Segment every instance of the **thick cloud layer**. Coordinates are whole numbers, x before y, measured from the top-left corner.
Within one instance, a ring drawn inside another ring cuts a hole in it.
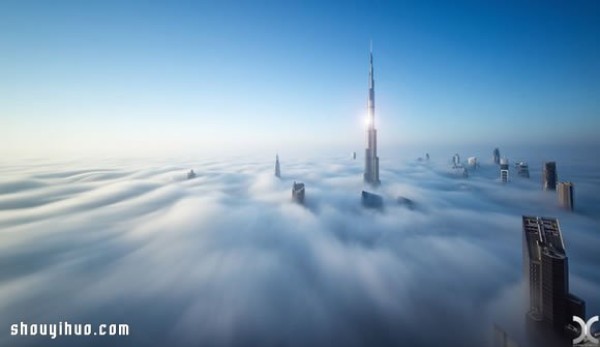
[[[100,162],[92,166],[73,163],[12,165],[3,166],[0,185],[0,345],[25,346],[36,344],[66,345],[299,346],[375,346],[398,345],[423,346],[480,346],[489,343],[494,322],[520,335],[523,314],[521,214],[558,216],[562,226],[570,262],[571,291],[587,300],[589,315],[600,313],[600,180],[596,163],[559,161],[559,176],[575,181],[578,211],[572,214],[558,209],[555,194],[540,191],[541,157],[530,158],[531,180],[512,176],[509,185],[499,183],[497,167],[485,162],[465,180],[450,173],[446,158],[434,156],[431,162],[382,159],[380,194],[386,199],[384,211],[364,210],[360,203],[362,161],[347,157],[308,161],[289,159],[282,155],[282,180],[273,177],[273,162],[265,160],[210,160],[165,166]],[[9,325],[23,321],[29,323],[129,323],[130,337],[9,337]],[[291,187],[294,179],[306,183],[306,207],[291,202]],[[395,203],[399,195],[415,201],[414,210]],[[199,174],[194,180],[184,179],[190,167]]]

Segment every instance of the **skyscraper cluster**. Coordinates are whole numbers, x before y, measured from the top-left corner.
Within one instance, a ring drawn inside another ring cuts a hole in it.
[[[367,106],[367,131],[366,129],[367,140],[365,152],[365,158],[363,178],[364,182],[374,187],[380,186],[379,171],[379,158],[377,152],[377,131],[375,127],[375,85],[374,78],[373,57],[372,46],[369,57],[369,82]],[[376,194],[363,191],[361,196],[363,204],[370,207],[374,205],[380,206],[383,205],[383,198]],[[305,189],[304,184],[294,182],[292,189],[292,199],[297,202],[304,203]],[[276,155],[275,168],[275,176],[281,179],[281,169],[278,155]],[[351,156],[356,160],[356,152]],[[426,158],[430,159],[428,153]]]
[[[561,336],[567,335],[565,331],[573,331],[577,329],[572,324],[572,316],[585,317],[585,302],[569,292],[569,272],[568,259],[559,222],[556,218],[547,218],[532,216],[522,216],[524,275],[528,290],[529,306],[527,315],[529,320],[550,328]],[[367,107],[368,112],[367,121],[365,158],[363,180],[374,188],[380,184],[379,173],[379,159],[377,153],[377,131],[375,127],[375,104],[373,62],[373,55],[371,49],[369,65],[369,89]],[[556,162],[545,162],[543,166],[542,183],[544,190],[557,190],[559,202],[566,209],[573,210],[573,182],[557,182]],[[500,180],[505,183],[509,181],[509,162],[507,158],[501,158],[499,148],[494,148],[493,153],[493,160],[500,170]],[[363,207],[375,209],[383,209],[383,198],[379,195],[363,190],[361,196]],[[509,337],[501,328],[495,328],[495,342],[500,346],[517,346],[516,342]],[[294,182],[292,188],[292,200],[303,205],[305,197],[305,187],[303,183]],[[519,177],[530,178],[528,162],[521,161],[514,164]],[[464,170],[464,176],[468,176],[468,172],[461,162],[458,152],[452,159],[453,169]],[[412,200],[400,197],[397,202],[413,209],[414,205]],[[469,157],[467,161],[470,168],[478,167],[477,157]],[[281,177],[279,157],[277,154],[275,165],[275,176]],[[356,152],[351,157],[356,159]],[[429,160],[429,153],[425,156]]]
[[[560,206],[567,210],[572,211],[574,210],[574,186],[573,182],[559,182],[558,179],[556,162],[552,161],[550,162],[544,162],[543,166],[542,185],[544,190],[555,191],[557,192],[558,202]]]

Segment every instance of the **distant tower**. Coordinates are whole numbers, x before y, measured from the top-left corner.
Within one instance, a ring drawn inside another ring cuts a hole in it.
[[[367,147],[365,151],[365,160],[364,181],[374,186],[380,185],[379,172],[379,159],[377,155],[377,131],[375,127],[374,117],[375,113],[374,86],[373,57],[371,46],[370,57],[369,82],[368,111],[367,120],[368,125],[367,128]]]
[[[280,164],[278,154],[276,155],[275,172],[275,176],[279,178],[281,177],[280,168]]]
[[[467,160],[469,166],[476,169],[478,166],[478,162],[477,157],[469,157]]]
[[[556,190],[557,177],[556,168],[556,163],[554,162],[545,162],[543,166],[543,189],[546,190]]]
[[[453,167],[455,168],[460,166],[460,157],[458,153],[456,153],[453,157]]]
[[[509,174],[509,166],[508,159],[506,158],[502,158],[500,161],[500,176],[503,183],[504,183],[508,182]]]
[[[564,208],[572,211],[574,208],[573,193],[574,195],[574,186],[572,182],[559,182],[557,189],[559,204]]]
[[[569,293],[569,281],[568,260],[558,219],[523,216],[523,244],[524,272],[525,280],[529,290],[529,306],[528,317],[534,321],[545,321],[558,332],[564,332],[566,325],[570,322],[573,315],[585,317],[585,302],[577,297]]]
[[[426,153],[426,160],[429,161],[430,160],[430,156],[429,153]]]
[[[498,148],[495,148],[493,152],[493,159],[495,164],[499,165],[500,163],[500,152]]]
[[[292,197],[293,201],[298,202],[296,203],[302,204],[304,203],[305,195],[305,187],[304,183],[296,182],[293,183],[292,193]]]
[[[528,178],[530,177],[529,170],[527,162],[522,162],[524,161],[517,163],[516,166],[518,171],[517,172],[520,177]]]

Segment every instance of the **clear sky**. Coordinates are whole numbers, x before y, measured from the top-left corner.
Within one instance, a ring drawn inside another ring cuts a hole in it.
[[[529,143],[599,143],[600,119],[600,1],[536,1],[518,2],[496,1],[449,2],[259,1],[3,1],[0,12],[0,134],[2,155],[37,154],[76,151],[121,152],[250,147],[278,149],[301,146],[343,145],[358,151],[364,147],[363,119],[366,114],[369,40],[373,39],[376,87],[376,121],[382,145],[412,144]]]

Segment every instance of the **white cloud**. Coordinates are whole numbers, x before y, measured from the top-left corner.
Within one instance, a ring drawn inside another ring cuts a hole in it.
[[[435,345],[439,337],[451,345],[481,345],[491,333],[493,322],[521,316],[513,296],[521,281],[521,214],[560,216],[571,261],[572,291],[586,298],[589,310],[600,310],[599,298],[585,295],[600,291],[599,256],[591,253],[600,246],[598,210],[597,185],[578,193],[578,201],[589,202],[581,213],[571,214],[558,210],[554,196],[540,190],[532,169],[532,180],[516,178],[506,186],[497,181],[496,167],[485,165],[466,180],[445,175],[445,164],[397,161],[384,167],[380,191],[387,201],[384,211],[365,210],[360,206],[361,176],[360,162],[345,158],[325,161],[295,162],[282,159],[283,180],[273,178],[273,162],[211,161],[153,167],[121,163],[112,170],[109,162],[83,170],[75,166],[43,164],[5,167],[4,181],[0,181],[0,297],[0,327],[19,322],[129,322],[132,336],[125,338],[57,338],[56,345],[164,345],[168,344],[213,346],[246,345],[327,345],[368,346],[410,343],[415,346]],[[290,201],[293,180],[306,182],[306,208]],[[0,343],[18,346],[50,342],[47,338],[18,338],[0,337]],[[416,203],[414,210],[395,204],[398,196],[408,197]],[[590,178],[573,172],[573,180],[585,187]],[[198,173],[197,179],[185,180],[188,165]]]

